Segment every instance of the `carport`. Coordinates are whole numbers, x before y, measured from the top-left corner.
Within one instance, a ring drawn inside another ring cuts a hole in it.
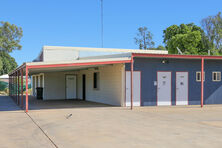
[[[25,63],[9,74],[9,94],[13,99],[22,109],[24,108],[26,112],[28,112],[29,106],[29,102],[28,81],[28,77],[36,74],[39,73],[51,72],[51,73],[55,72],[59,72],[78,71],[87,70],[91,68],[97,69],[99,67],[103,67],[119,65],[121,64],[124,65],[124,63],[129,63],[132,61],[127,57],[123,57],[125,58],[104,59],[98,59],[80,60],[61,62],[35,62]],[[26,90],[25,95],[25,100],[23,100],[23,80],[25,77],[25,86]]]

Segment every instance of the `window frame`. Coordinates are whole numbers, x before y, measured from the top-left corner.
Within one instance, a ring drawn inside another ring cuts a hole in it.
[[[201,82],[201,71],[196,71],[196,78],[196,82]],[[205,82],[205,71],[203,72],[204,74],[204,78],[203,79]],[[198,74],[200,74],[200,80],[197,79],[198,78]]]
[[[220,71],[213,71],[212,74],[212,81],[215,82],[220,82],[221,80],[221,73]],[[218,80],[217,81],[217,76],[219,73],[220,77],[219,76],[220,79]],[[216,80],[214,80],[214,74],[216,74]]]

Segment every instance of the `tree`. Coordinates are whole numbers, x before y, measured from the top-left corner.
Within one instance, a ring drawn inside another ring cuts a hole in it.
[[[201,28],[197,26],[192,23],[188,24],[181,24],[180,26],[174,25],[173,25],[169,27],[165,30],[163,31],[164,33],[164,42],[166,45],[166,49],[172,54],[176,54],[178,53],[177,48],[178,48],[185,54],[207,54],[207,50],[209,49],[208,45],[206,36],[204,32]]]
[[[21,27],[17,27],[17,26],[8,22],[0,22],[0,75],[9,73],[10,72],[17,67],[17,63],[16,63],[14,58],[13,58],[8,54],[14,50],[19,50],[23,47],[19,44],[23,34],[23,32]]]
[[[1,51],[0,54],[0,63],[2,63],[2,69],[0,66],[0,75],[7,74],[13,70],[17,67],[17,64],[14,58],[10,56],[7,52],[3,51]]]
[[[220,12],[215,16],[209,16],[206,18],[202,19],[201,24],[203,28],[203,29],[206,33],[206,35],[208,39],[210,44],[210,49],[211,47],[212,51],[215,51],[216,53],[217,49],[219,53],[222,53],[222,21],[221,12]]]
[[[152,40],[153,36],[151,32],[149,31],[148,31],[147,27],[142,27],[138,28],[138,30],[137,37],[133,38],[135,39],[135,43],[139,45],[139,49],[144,49],[146,50],[150,48],[153,48],[155,44]]]
[[[16,25],[12,24],[11,24],[8,22],[0,22],[0,51],[11,52],[14,50],[19,50],[23,47],[19,44],[21,39],[23,35],[23,32],[21,27],[17,27]]]
[[[158,50],[166,50],[166,48],[164,46],[160,45],[155,49]]]

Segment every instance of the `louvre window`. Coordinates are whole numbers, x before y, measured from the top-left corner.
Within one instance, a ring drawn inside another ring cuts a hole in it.
[[[221,72],[212,72],[212,81],[217,82],[221,81]]]
[[[201,72],[196,72],[196,80],[197,82],[201,82]],[[204,78],[203,78],[205,82],[205,71],[204,73]]]

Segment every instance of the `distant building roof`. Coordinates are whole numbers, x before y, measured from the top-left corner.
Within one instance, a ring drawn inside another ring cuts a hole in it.
[[[6,75],[2,75],[1,74],[0,79],[8,79],[9,78],[8,74],[4,74]]]

